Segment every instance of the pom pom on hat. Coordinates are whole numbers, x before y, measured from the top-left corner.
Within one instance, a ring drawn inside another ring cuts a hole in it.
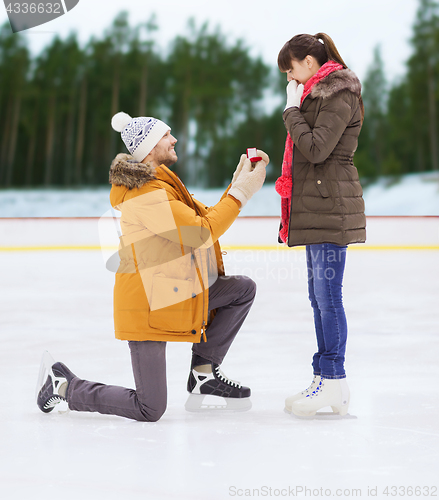
[[[131,121],[132,117],[126,113],[123,112],[119,112],[112,117],[111,124],[113,129],[118,132],[122,132]]]

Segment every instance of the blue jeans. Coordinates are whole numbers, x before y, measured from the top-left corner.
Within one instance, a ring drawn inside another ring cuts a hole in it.
[[[315,375],[320,375],[324,378],[335,379],[345,378],[344,364],[347,336],[347,323],[342,300],[342,284],[345,265],[347,246],[340,246],[326,243],[324,244],[315,244],[306,246],[306,250],[308,273],[308,286],[309,296],[314,314],[314,319],[318,350],[314,355],[312,364]]]

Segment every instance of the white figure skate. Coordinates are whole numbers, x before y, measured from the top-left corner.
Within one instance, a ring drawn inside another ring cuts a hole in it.
[[[313,392],[300,399],[292,402],[292,413],[297,416],[302,417],[306,417],[315,416],[318,410],[327,407],[331,407],[334,414],[343,417],[347,415],[350,398],[350,392],[345,378],[341,379],[326,379],[322,378],[320,383]],[[331,415],[329,412],[324,415]]]
[[[288,413],[292,413],[292,403],[297,400],[307,396],[307,395],[312,393],[318,387],[321,382],[321,378],[319,375],[315,375],[312,382],[308,388],[303,391],[289,397],[285,399],[285,406],[284,411]]]

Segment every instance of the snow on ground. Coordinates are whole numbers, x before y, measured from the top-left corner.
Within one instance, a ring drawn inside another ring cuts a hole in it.
[[[114,416],[73,412],[41,414],[33,399],[41,354],[46,348],[80,377],[111,384],[133,387],[128,344],[114,339],[112,317],[112,289],[115,275],[105,270],[100,251],[16,251],[0,252],[3,269],[0,290],[0,398],[0,498],[40,500],[56,496],[65,500],[84,499],[220,500],[237,497],[290,498],[294,496],[347,498],[374,496],[381,498],[414,496],[416,490],[424,496],[438,495],[437,467],[439,444],[439,392],[437,384],[439,373],[438,250],[374,250],[363,246],[363,251],[348,251],[344,293],[350,331],[346,366],[351,393],[350,420],[302,420],[283,413],[284,397],[308,386],[312,377],[310,364],[315,345],[311,310],[307,298],[304,250],[230,250],[224,258],[228,274],[246,273],[258,283],[258,294],[253,308],[222,366],[227,375],[251,387],[253,407],[249,412],[228,414],[195,414],[184,411],[191,345],[171,343],[167,346],[168,374],[168,410],[158,423],[140,423]],[[241,220],[239,235],[249,242],[254,235],[254,219]],[[410,230],[399,227],[401,233],[412,234]],[[412,222],[401,218],[398,225]],[[3,221],[2,229],[14,221]]]
[[[400,179],[382,178],[374,184],[367,187],[364,191],[364,195],[366,206],[366,214],[371,215],[439,215],[439,172],[432,172],[430,173],[405,175]]]
[[[0,217],[81,217],[102,216],[109,208],[109,186],[95,189],[69,190],[36,189],[30,190],[0,190]],[[439,215],[439,172],[419,174],[409,174],[398,180],[388,178],[384,178],[369,186],[364,191],[367,215]],[[263,187],[242,210],[241,216],[278,216],[280,212],[280,199],[274,189],[274,185],[267,184]],[[209,206],[216,204],[223,193],[223,189],[204,190],[197,188],[189,188],[196,198]]]

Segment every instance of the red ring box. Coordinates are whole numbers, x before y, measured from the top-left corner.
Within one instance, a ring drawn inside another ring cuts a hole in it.
[[[257,155],[257,149],[255,148],[247,148],[247,158],[253,163],[257,162],[262,160],[262,157],[258,156]]]

